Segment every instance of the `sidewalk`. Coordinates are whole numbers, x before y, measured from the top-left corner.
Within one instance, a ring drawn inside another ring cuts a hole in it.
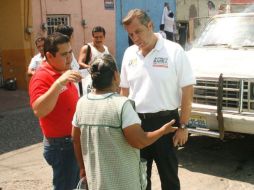
[[[48,190],[52,189],[52,172],[50,166],[48,166],[42,155],[43,150],[42,137],[37,118],[36,119],[29,107],[29,99],[26,91],[6,91],[0,88],[0,165],[0,190],[35,190]],[[160,183],[158,174],[154,167],[152,182],[153,180],[153,190],[160,190]]]
[[[52,173],[51,168],[47,164],[43,157],[42,152],[43,148],[42,141],[42,136],[38,121],[29,106],[29,99],[26,91],[5,91],[0,88],[0,180],[0,190],[52,190]],[[200,136],[189,140],[187,145],[183,148],[179,148],[178,152],[179,164],[179,174],[181,185],[181,190],[240,190],[238,189],[250,190],[254,190],[254,163],[252,159],[254,155],[253,142],[253,136],[239,141],[235,140],[230,140],[223,143],[207,137]],[[152,190],[160,190],[160,181],[155,165],[152,174]]]
[[[42,145],[41,143],[42,137],[37,118],[33,114],[29,106],[29,99],[27,91],[15,90],[17,91],[8,91],[0,88],[0,164],[0,189],[3,190],[18,190],[16,189],[25,190],[35,189],[42,190],[51,189],[51,170],[44,161],[42,155]]]
[[[42,155],[43,147],[42,142],[37,144],[33,145],[20,149],[1,155],[0,156],[0,189],[5,190],[18,190],[16,189],[23,190],[49,190],[53,188],[51,183],[52,177],[52,173],[51,169],[44,160]],[[152,179],[153,183],[153,190],[160,190],[160,184],[156,168],[154,167],[154,174]]]
[[[43,159],[42,152],[42,143],[37,143],[39,144],[32,145],[21,149],[15,150],[5,154],[0,155],[0,189],[7,190],[18,190],[16,189],[23,190],[48,190],[52,189],[51,180],[52,173],[50,168]]]

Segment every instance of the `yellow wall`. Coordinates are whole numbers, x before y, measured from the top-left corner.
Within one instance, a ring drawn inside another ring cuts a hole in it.
[[[2,58],[3,76],[5,81],[8,78],[17,78],[17,84],[19,89],[27,89],[27,78],[26,73],[27,67],[33,54],[31,39],[31,35],[25,32],[25,28],[31,25],[31,10],[30,6],[31,0],[10,0],[6,1],[0,1],[0,21],[1,25],[0,30],[0,55]]]

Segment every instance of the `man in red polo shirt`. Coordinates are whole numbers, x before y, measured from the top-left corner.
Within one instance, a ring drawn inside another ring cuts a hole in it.
[[[72,58],[72,50],[68,36],[58,33],[54,33],[46,38],[44,46],[44,51],[46,59],[42,64],[38,71],[33,76],[30,82],[29,87],[30,103],[35,115],[39,118],[40,124],[44,137],[44,157],[53,170],[53,185],[55,190],[70,190],[76,187],[79,180],[79,171],[74,152],[71,137],[72,120],[78,98],[78,93],[76,88],[73,83],[81,80],[81,75],[77,72],[70,69]]]

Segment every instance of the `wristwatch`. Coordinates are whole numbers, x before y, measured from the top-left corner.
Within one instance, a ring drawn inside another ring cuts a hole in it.
[[[187,128],[187,125],[185,124],[180,124],[180,127],[178,128],[185,129]]]

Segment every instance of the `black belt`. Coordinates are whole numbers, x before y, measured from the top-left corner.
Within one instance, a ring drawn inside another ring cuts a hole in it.
[[[59,137],[53,138],[49,138],[44,136],[44,142],[48,142],[49,144],[60,143],[71,143],[72,141],[72,137],[71,136]]]
[[[138,113],[139,117],[142,119],[146,119],[157,118],[167,116],[173,113],[175,113],[179,110],[177,109],[173,110],[170,110],[162,111],[154,113]]]

